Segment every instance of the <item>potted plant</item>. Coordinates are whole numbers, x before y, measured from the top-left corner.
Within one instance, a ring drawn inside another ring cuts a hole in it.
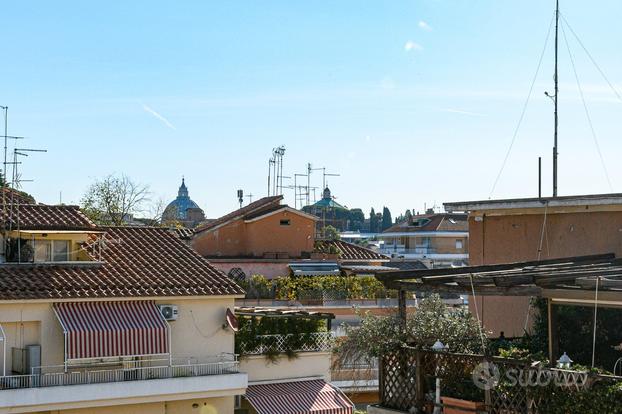
[[[470,378],[458,378],[454,379],[446,380],[442,387],[442,394],[441,399],[443,406],[443,414],[463,414],[481,412],[485,410],[484,395],[484,391],[476,387]]]

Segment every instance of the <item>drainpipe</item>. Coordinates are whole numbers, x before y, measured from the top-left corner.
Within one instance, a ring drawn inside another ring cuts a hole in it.
[[[3,376],[6,376],[6,337],[5,332],[1,324],[0,325],[0,334],[2,335],[3,351]]]

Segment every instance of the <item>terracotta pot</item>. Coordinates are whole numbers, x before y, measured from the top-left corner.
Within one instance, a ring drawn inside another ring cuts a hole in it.
[[[465,400],[449,397],[442,397],[443,411],[444,414],[466,414],[480,412],[485,410],[485,404],[482,402],[477,402]]]

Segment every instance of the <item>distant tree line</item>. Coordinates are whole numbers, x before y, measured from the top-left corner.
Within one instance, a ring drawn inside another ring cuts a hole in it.
[[[408,209],[394,219],[389,208],[384,206],[381,212],[376,212],[373,206],[367,218],[360,208],[355,208],[338,212],[343,220],[346,224],[345,228],[338,230],[343,231],[355,231],[376,233],[383,232],[395,224],[407,222],[411,224],[414,214],[413,210]]]

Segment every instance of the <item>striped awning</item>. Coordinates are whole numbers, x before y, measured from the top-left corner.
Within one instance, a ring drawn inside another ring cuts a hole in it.
[[[313,413],[322,414],[353,414],[353,404],[340,390],[322,380],[308,380],[282,383],[249,385],[246,392],[245,397],[257,412],[259,414],[309,414]]]
[[[118,302],[85,302],[57,303],[53,305],[64,332],[65,342],[65,360],[93,358],[152,355],[169,353],[169,327],[153,301],[122,301]]]

